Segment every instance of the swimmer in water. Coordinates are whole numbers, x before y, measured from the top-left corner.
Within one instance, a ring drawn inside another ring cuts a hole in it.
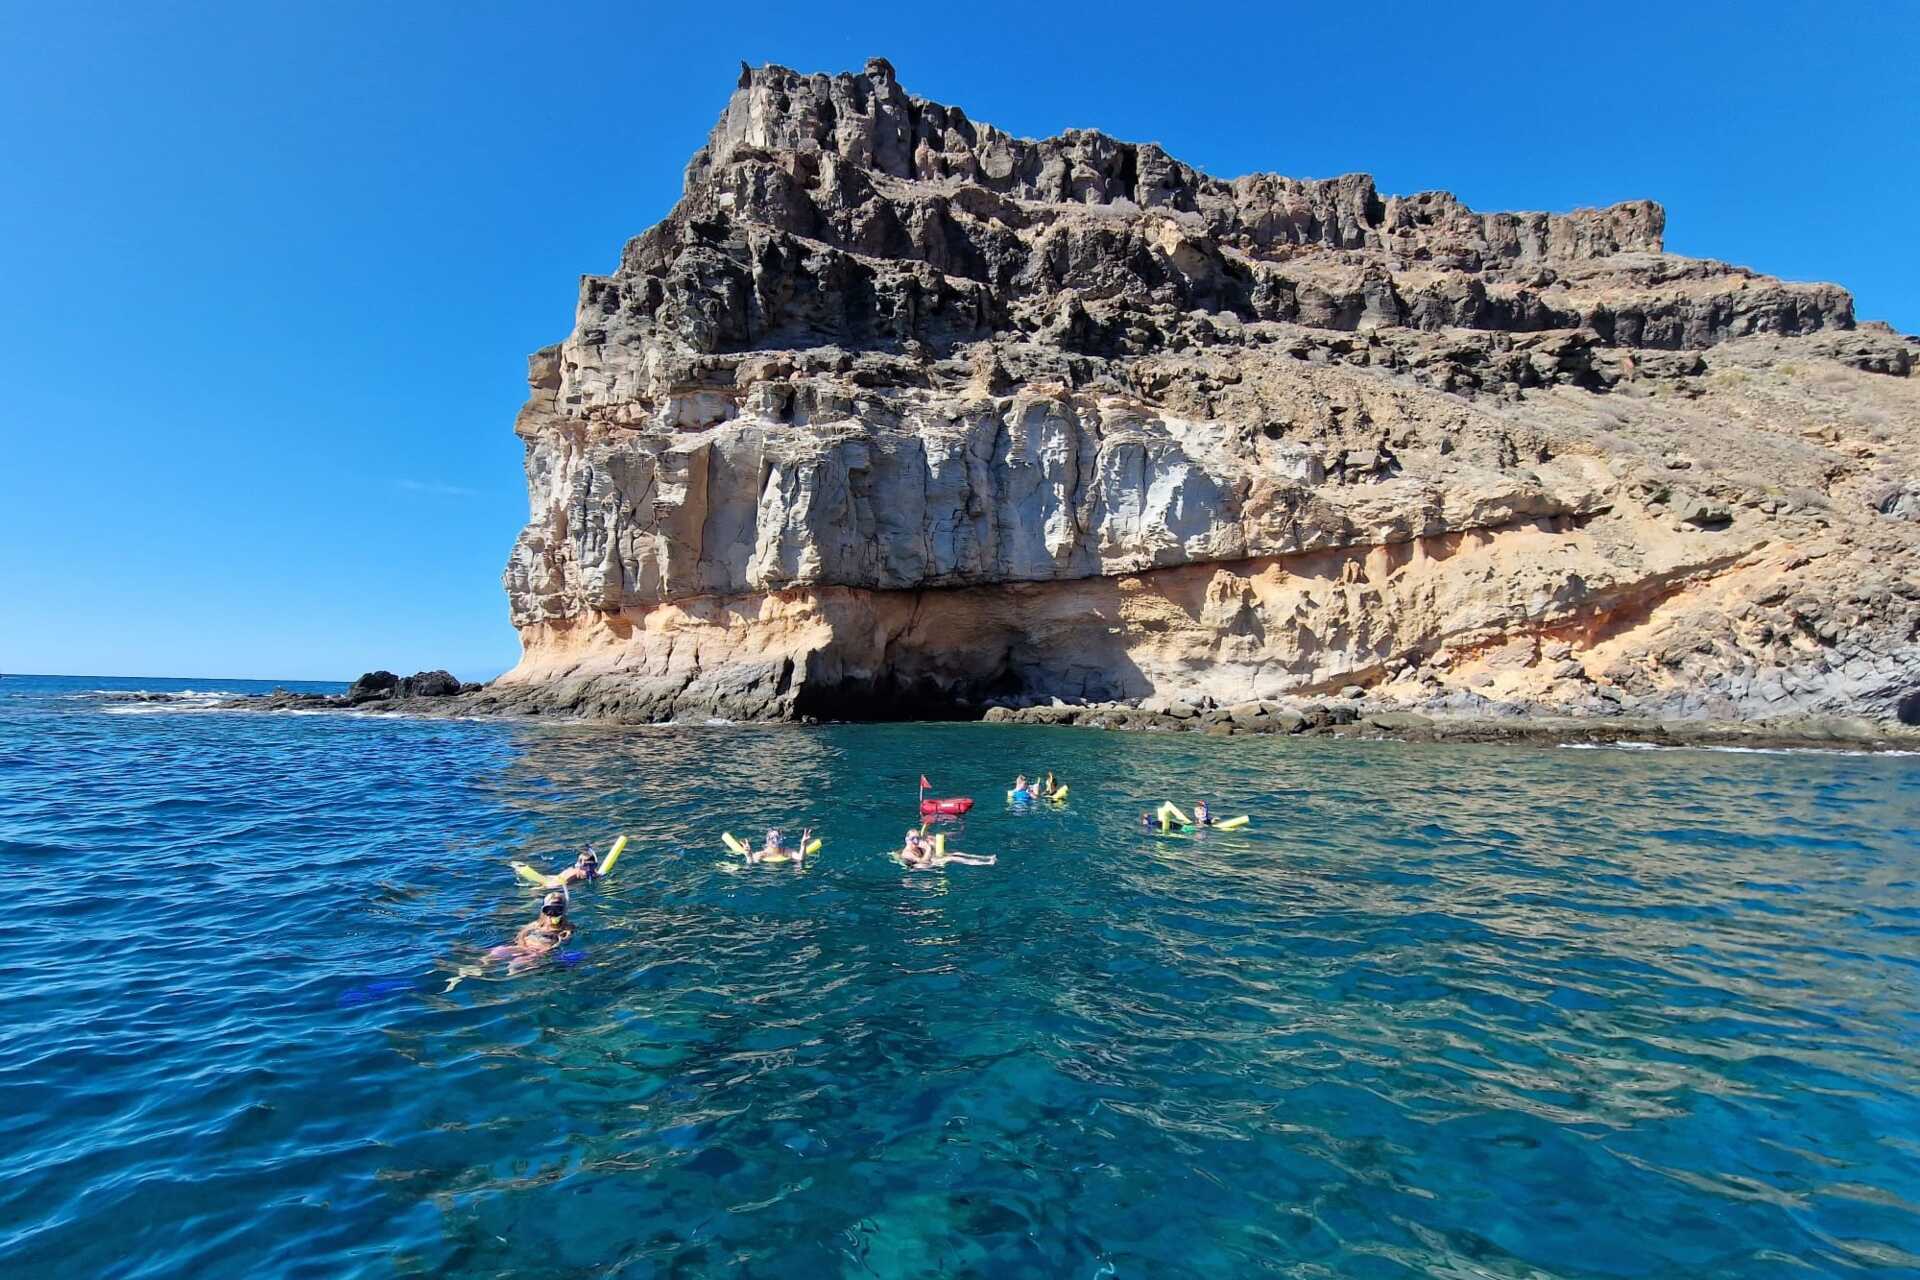
[[[909,828],[905,833],[903,846],[898,856],[902,863],[912,869],[932,869],[935,865],[933,843],[918,829]]]
[[[1152,830],[1155,825],[1154,817],[1150,813],[1143,811],[1140,815],[1140,824],[1143,830]]]
[[[591,846],[583,846],[575,861],[574,865],[560,872],[543,876],[543,887],[550,889],[563,889],[571,885],[591,882],[599,879],[599,858]]]
[[[1030,800],[1034,798],[1034,791],[1026,776],[1022,774],[1016,778],[1009,798],[1015,801]]]
[[[485,954],[485,961],[506,962],[508,975],[517,975],[537,964],[573,936],[574,928],[568,916],[569,896],[563,887],[546,893],[539,916],[516,932],[513,942],[491,948]],[[466,978],[481,975],[485,968],[474,966],[462,966],[443,989],[449,993]]]
[[[1215,820],[1210,814],[1208,806],[1205,801],[1195,802],[1193,813],[1193,825],[1197,827],[1206,827],[1215,825]]]
[[[797,847],[789,849],[785,844],[782,832],[776,828],[768,828],[763,846],[757,850],[750,850],[746,856],[749,863],[792,860],[798,866],[804,861],[806,848],[811,842],[812,828],[804,828]]]
[[[525,925],[517,933],[510,947],[496,948],[495,952],[514,952],[519,960],[529,961],[543,956],[571,938],[575,930],[568,916],[569,896],[564,888],[547,893],[543,900],[540,914],[535,920]]]
[[[1050,769],[1045,775],[1040,785],[1039,793],[1042,798],[1051,798],[1061,789],[1057,783],[1054,773]]]
[[[903,847],[898,856],[901,862],[911,869],[936,869],[952,863],[967,865],[995,865],[997,856],[979,856],[956,852],[941,852],[939,844],[917,829],[910,829],[905,833]]]

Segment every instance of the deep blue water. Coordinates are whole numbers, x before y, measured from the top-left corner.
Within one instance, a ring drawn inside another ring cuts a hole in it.
[[[1599,751],[1127,735],[980,725],[636,730],[195,711],[106,701],[97,691],[262,685],[10,677],[0,681],[0,855],[15,893],[0,979],[0,1276],[1328,1276],[1659,1277],[1920,1274],[1920,761],[1838,755]],[[447,982],[534,912],[507,859],[556,863],[569,846],[621,830],[634,840],[612,880],[579,896],[581,964]],[[920,772],[981,802],[953,845],[1000,856],[998,866],[908,874],[881,855],[910,823]],[[716,837],[812,819],[828,842],[816,866],[742,870]],[[1199,794],[1256,817],[1249,831],[1194,841],[1142,836],[1139,809]],[[1001,797],[1013,771],[1051,766],[1073,785],[1068,806],[1010,813]]]

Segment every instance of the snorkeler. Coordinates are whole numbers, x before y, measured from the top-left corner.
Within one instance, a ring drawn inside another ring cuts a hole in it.
[[[1252,819],[1245,814],[1225,819],[1214,817],[1206,801],[1197,801],[1191,818],[1170,802],[1163,803],[1153,816],[1163,834],[1176,830],[1187,833],[1196,833],[1208,829],[1225,832],[1238,830],[1249,825]]]
[[[516,975],[536,964],[573,936],[574,927],[568,917],[569,895],[563,887],[548,893],[543,900],[540,913],[535,920],[523,926],[516,932],[513,942],[491,948],[484,954],[487,961],[506,961],[509,975]],[[445,990],[451,992],[465,977],[478,976],[484,970],[477,967],[462,967],[448,982]]]
[[[508,975],[517,975],[539,963],[574,935],[574,927],[567,913],[570,901],[567,890],[563,887],[549,892],[544,897],[539,915],[517,931],[512,942],[490,948],[482,957],[489,962],[506,961]],[[479,976],[485,972],[484,966],[461,966],[449,979],[443,991],[451,992],[466,978]]]
[[[515,862],[513,866],[516,872],[529,881],[547,889],[563,889],[570,885],[592,882],[600,878],[600,866],[598,856],[591,846],[583,846],[572,866],[551,875],[545,875],[523,863]]]
[[[945,851],[943,839],[930,839],[919,829],[910,829],[905,833],[903,846],[898,856],[900,861],[910,869],[936,869],[952,863],[967,865],[995,865],[998,856],[983,856]]]
[[[511,948],[530,958],[543,955],[571,938],[574,932],[574,927],[567,915],[570,900],[565,888],[547,894],[543,900],[540,914],[535,920],[525,925],[517,932]]]
[[[799,865],[805,859],[812,835],[812,827],[804,829],[797,846],[790,848],[785,844],[782,832],[776,828],[768,828],[763,846],[757,850],[749,850],[746,856],[749,863],[792,861]]]
[[[935,865],[932,841],[918,829],[910,828],[905,833],[903,846],[898,856],[902,863],[912,869],[932,869]]]

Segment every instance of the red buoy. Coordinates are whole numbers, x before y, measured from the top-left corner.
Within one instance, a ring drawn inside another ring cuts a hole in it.
[[[924,817],[939,814],[960,815],[967,813],[975,803],[970,797],[951,797],[949,798],[925,799],[920,800],[920,811]]]

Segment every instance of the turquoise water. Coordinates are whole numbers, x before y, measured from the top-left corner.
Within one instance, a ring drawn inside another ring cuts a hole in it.
[[[224,713],[108,701],[100,691],[249,685],[0,679],[0,852],[16,891],[0,993],[0,1274],[76,1276],[1333,1276],[1658,1277],[1920,1274],[1920,760],[1808,754],[1595,751],[1127,735],[975,725],[638,730]],[[578,899],[580,963],[448,982],[533,913],[506,859],[548,863],[619,828],[635,838],[612,880]],[[952,844],[1001,858],[998,866],[909,874],[881,856],[910,821],[920,772],[981,802]],[[741,870],[716,836],[812,819],[828,842],[816,867]],[[1143,837],[1139,809],[1204,793],[1256,818],[1250,831],[1196,841]],[[1074,786],[1068,806],[1009,813],[1002,797],[1012,771],[1052,765]]]

